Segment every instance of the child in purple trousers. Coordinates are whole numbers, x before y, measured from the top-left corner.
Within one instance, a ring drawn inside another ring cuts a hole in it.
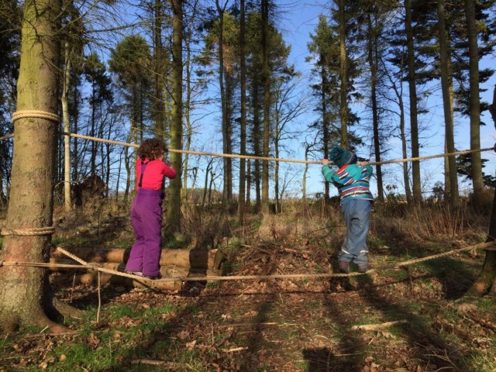
[[[155,138],[145,140],[138,149],[138,158],[136,164],[136,195],[132,205],[131,220],[135,236],[135,241],[125,268],[126,272],[153,279],[160,277],[161,233],[162,217],[162,201],[164,196],[163,189],[164,177],[176,178],[176,170],[163,161],[164,154],[168,151],[161,140]]]

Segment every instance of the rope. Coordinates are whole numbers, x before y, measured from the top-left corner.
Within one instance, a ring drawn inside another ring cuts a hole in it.
[[[174,149],[168,149],[169,152],[194,155],[216,157],[235,158],[251,160],[269,161],[273,161],[289,163],[312,164],[320,165],[322,161],[313,161],[296,159],[269,157],[250,155],[244,155],[234,153],[230,154],[199,151]],[[463,150],[450,153],[443,153],[432,155],[399,159],[387,160],[378,162],[376,161],[369,162],[370,165],[378,165],[409,162],[425,160],[469,154],[479,152],[494,151],[495,147],[486,147],[488,148],[471,149]],[[110,140],[79,134],[64,132],[63,135],[74,138],[78,138],[97,142],[117,145],[122,146],[138,148],[138,144],[129,143],[121,141]],[[0,140],[7,138],[7,136],[0,138]],[[9,135],[9,138],[14,135]]]
[[[357,272],[349,273],[319,273],[313,274],[309,273],[293,274],[250,275],[230,276],[215,276],[193,277],[171,277],[154,280],[143,278],[143,277],[89,264],[75,265],[63,264],[25,262],[12,261],[0,262],[0,266],[18,266],[48,268],[58,268],[94,270],[118,276],[125,277],[147,283],[160,283],[181,281],[185,282],[190,281],[227,281],[250,280],[283,279],[319,279],[352,277],[366,275],[376,272],[398,269],[420,263],[466,251],[490,248],[496,246],[496,241],[490,241],[460,248],[433,255],[401,262],[391,265],[369,270],[364,273]],[[57,250],[71,258],[76,257],[58,246]],[[78,261],[86,262],[78,258]]]
[[[179,153],[204,156],[233,158],[259,160],[264,161],[274,161],[291,163],[314,164],[321,164],[321,161],[312,161],[296,159],[266,157],[253,155],[229,154],[198,151],[172,149],[167,150],[172,153]],[[495,147],[487,147],[489,148],[470,149],[449,153],[445,153],[426,156],[389,160],[377,162],[369,162],[370,165],[377,165],[408,162],[424,160],[461,155],[478,152],[493,151]],[[99,142],[119,145],[138,148],[140,145],[119,141],[109,140],[83,135],[65,132],[62,134],[75,138],[79,138]]]
[[[20,110],[18,111],[13,113],[12,116],[12,121],[14,122],[20,119],[27,118],[37,118],[46,119],[57,123],[61,121],[58,115],[53,113],[40,110]]]
[[[170,149],[169,147],[168,151],[172,153],[177,153],[195,155],[203,156],[220,157],[233,158],[248,159],[266,161],[277,161],[282,162],[297,163],[320,164],[320,161],[308,161],[296,159],[291,159],[268,157],[259,156],[253,155],[229,154],[209,152],[188,150]],[[85,135],[64,132],[63,134],[70,137],[83,139],[98,142],[130,147],[138,148],[140,146],[132,143],[128,143],[121,141],[110,140],[102,139],[97,137],[93,137]]]
[[[12,134],[7,134],[7,135],[0,137],[0,141],[6,140],[12,138],[13,138],[14,135]]]
[[[14,229],[8,228],[4,228],[0,231],[0,235],[7,236],[32,236],[49,235],[53,234],[55,230],[55,226],[49,226],[51,227],[29,228],[20,228]]]
[[[425,257],[413,259],[401,262],[396,265],[398,267],[403,267],[412,265],[427,261],[436,259],[452,255],[458,253],[466,251],[482,249],[486,249],[490,250],[492,248],[496,246],[496,241],[490,241],[488,242],[481,243],[474,245],[460,248],[433,255]]]

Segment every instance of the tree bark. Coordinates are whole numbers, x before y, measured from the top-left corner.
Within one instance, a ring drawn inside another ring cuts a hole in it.
[[[78,84],[74,84],[73,89],[73,119],[74,133],[78,133],[79,127],[78,128],[79,116],[79,89],[77,85]],[[72,163],[73,169],[73,176],[72,181],[74,183],[78,182],[79,173],[78,169],[79,165],[78,148],[78,139],[73,137],[73,165]]]
[[[321,64],[322,64],[320,73],[321,73],[322,84],[321,91],[321,98],[322,121],[323,143],[323,158],[328,160],[329,152],[330,130],[330,123],[329,116],[327,108],[327,102],[328,82],[326,74],[326,69],[325,67],[326,63],[325,58],[323,52],[320,55]],[[324,197],[327,204],[330,199],[330,183],[326,180],[324,180]],[[305,190],[306,188],[306,178],[304,178],[305,184]],[[307,172],[307,167],[305,167],[305,175]],[[305,151],[305,156],[308,156],[307,151]],[[304,193],[306,193],[306,189]]]
[[[173,10],[173,44],[172,48],[173,54],[173,118],[170,131],[170,144],[172,149],[182,149],[182,72],[183,68],[182,63],[182,42],[183,36],[182,32],[183,26],[183,0],[170,0]],[[179,176],[170,181],[167,208],[167,229],[169,233],[175,233],[180,231],[181,225],[181,177]],[[170,153],[172,166],[176,169],[178,175],[181,175],[182,154],[178,153]]]
[[[63,81],[61,100],[64,132],[69,133],[70,131],[70,120],[68,98],[68,94],[70,82],[71,68],[71,56],[69,43],[67,40],[64,44],[64,58]],[[71,190],[71,163],[70,140],[70,136],[63,136],[64,144],[64,210],[67,212],[71,211],[72,207]]]
[[[153,64],[154,86],[153,109],[154,131],[157,137],[165,140],[166,131],[165,112],[165,106],[163,94],[166,72],[164,67],[167,60],[165,50],[162,43],[162,28],[164,19],[163,8],[163,0],[155,0],[153,8],[153,18],[154,22],[153,29],[153,43],[154,47]]]
[[[279,171],[280,167],[279,166],[279,162],[276,161],[274,165],[274,186],[275,208],[275,213],[279,213],[281,209],[280,198],[280,188]],[[281,129],[279,125],[279,113],[277,109],[275,115],[276,115],[274,129],[275,133],[274,134],[274,154],[276,158],[279,158],[279,151],[280,135],[281,135],[280,131]]]
[[[347,133],[348,115],[348,106],[347,102],[348,88],[348,66],[346,40],[346,25],[345,4],[345,0],[338,0],[338,7],[339,31],[339,39],[340,51],[339,55],[340,73],[340,113],[341,135],[341,145],[344,149],[348,147],[348,137]]]
[[[470,114],[470,143],[471,149],[480,149],[480,111],[479,88],[479,64],[477,34],[475,15],[475,2],[471,0],[465,0],[465,7],[466,19],[469,43],[469,53],[470,85],[469,106]],[[476,208],[482,207],[483,202],[482,198],[483,188],[482,165],[480,152],[473,152],[471,155],[471,174],[473,185],[473,198]]]
[[[418,117],[417,102],[416,79],[414,43],[412,24],[412,15],[411,0],[405,0],[404,4],[406,17],[405,18],[405,27],[407,39],[408,69],[409,98],[410,106],[411,145],[412,151],[412,157],[419,157],[419,138]],[[422,200],[421,184],[420,161],[412,161],[412,168],[413,200],[416,203],[420,203]]]
[[[96,82],[94,78],[92,80],[92,90],[90,102],[91,108],[91,123],[90,136],[95,138],[96,124],[96,112],[97,100],[98,100],[96,92]],[[90,174],[95,176],[96,172],[96,162],[97,142],[91,140],[91,146],[90,169]]]
[[[400,80],[400,90],[396,85],[388,74],[393,89],[398,100],[398,104],[400,112],[399,114],[400,118],[399,128],[400,130],[400,136],[402,151],[402,155],[403,159],[408,158],[407,145],[406,131],[405,126],[405,110],[403,98],[402,84]],[[412,201],[412,194],[410,186],[409,174],[408,169],[408,163],[404,162],[402,165],[404,186],[405,188],[405,192],[408,204],[411,205]]]
[[[246,67],[245,46],[246,42],[245,37],[246,22],[245,15],[245,0],[240,0],[240,25],[239,44],[240,66],[240,144],[240,155],[246,155],[246,127],[247,121],[246,74]],[[246,164],[245,159],[240,159],[239,181],[238,204],[238,217],[241,224],[244,220],[245,207],[246,173]]]
[[[12,186],[7,216],[7,227],[14,229],[50,227],[52,224],[53,202],[53,186],[55,131],[57,124],[49,120],[38,118],[23,118],[16,121],[14,129],[15,141],[12,175]],[[27,0],[24,5],[22,28],[21,58],[17,91],[17,111],[28,110],[39,110],[57,114],[57,65],[60,47],[55,38],[58,28],[54,20],[60,16],[60,0]],[[46,315],[50,300],[45,271],[38,268],[18,267],[1,267],[0,272],[0,317],[2,328],[11,330],[22,324],[34,324],[51,327],[54,331],[61,329],[56,324],[50,321]],[[5,237],[1,260],[47,262],[50,235],[25,236],[9,235]]]
[[[223,150],[224,153],[231,153],[229,152],[231,142],[230,131],[230,119],[228,111],[227,77],[226,78],[227,73],[224,66],[224,15],[227,4],[227,1],[221,6],[218,0],[216,0],[216,7],[219,18],[218,50],[219,68],[219,81],[222,115],[222,128]],[[228,207],[232,194],[232,158],[223,157],[223,164],[224,168],[223,177],[223,203],[225,208]]]
[[[252,92],[251,94],[252,98],[253,120],[252,135],[253,147],[254,155],[261,156],[260,145],[260,116],[258,95],[259,91],[259,84],[258,77],[254,76],[252,80]],[[261,204],[260,179],[261,181],[260,172],[260,161],[255,159],[253,163],[253,168],[252,172],[253,176],[253,180],[250,173],[250,181],[254,184],[255,188],[255,203],[257,211],[260,209]]]
[[[186,57],[185,67],[186,69],[186,101],[184,107],[185,112],[184,113],[186,134],[185,137],[185,148],[188,152],[191,148],[193,132],[193,126],[191,120],[192,94],[192,90],[191,75],[192,71],[191,56],[192,32],[193,25],[189,25],[185,35]],[[187,152],[184,156],[183,183],[182,187],[183,191],[184,200],[188,200],[188,177],[189,155]],[[191,24],[196,15],[198,1],[195,1],[193,7],[193,13],[191,17]],[[194,187],[193,183],[192,187]]]
[[[371,95],[372,111],[373,133],[374,150],[376,163],[381,161],[380,141],[379,120],[377,97],[378,66],[377,45],[377,36],[374,27],[371,13],[368,16],[368,59],[371,76]],[[380,164],[376,164],[376,173],[378,193],[378,200],[383,203],[384,200],[384,196],[382,172],[382,168]]]
[[[453,109],[452,86],[452,82],[450,56],[448,36],[446,30],[446,23],[445,4],[444,0],[437,1],[437,9],[439,21],[438,26],[439,37],[440,55],[441,80],[443,100],[443,104],[445,124],[445,132],[447,153],[455,152],[454,139]],[[457,174],[456,161],[455,156],[448,157],[449,180],[450,182],[449,186],[450,190],[449,198],[451,207],[456,208],[459,204],[459,200]]]
[[[263,101],[263,131],[262,152],[262,156],[269,157],[270,120],[270,104],[271,106],[270,91],[271,85],[269,61],[269,0],[261,0],[262,10],[262,23],[263,63],[262,70],[264,98]],[[262,161],[262,213],[269,213],[269,163],[266,161]]]

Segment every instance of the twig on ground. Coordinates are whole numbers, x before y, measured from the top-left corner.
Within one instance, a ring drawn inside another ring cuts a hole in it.
[[[184,367],[185,365],[180,363],[170,362],[162,360],[142,359],[139,359],[131,361],[131,364],[136,365],[144,365],[159,366],[173,369],[177,369],[181,367]]]
[[[352,330],[356,330],[373,331],[391,327],[396,325],[408,323],[408,321],[406,320],[396,320],[398,321],[383,322],[385,323],[376,324],[356,325],[351,327]]]
[[[248,350],[248,347],[235,347],[237,348],[225,349],[221,350],[226,353],[238,352],[241,351]]]

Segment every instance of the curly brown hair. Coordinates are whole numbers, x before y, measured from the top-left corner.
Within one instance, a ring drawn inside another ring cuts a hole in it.
[[[163,141],[157,138],[150,138],[152,139],[147,139],[143,141],[139,148],[137,152],[140,159],[146,159],[153,160],[159,158],[168,151]]]

